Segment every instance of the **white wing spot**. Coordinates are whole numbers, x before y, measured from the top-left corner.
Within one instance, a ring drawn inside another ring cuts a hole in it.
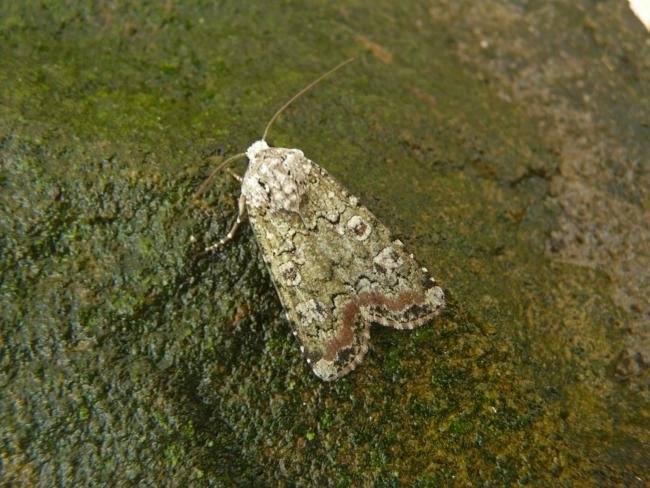
[[[394,270],[400,267],[403,263],[403,261],[393,248],[389,246],[383,249],[373,260],[376,269],[381,272],[388,274],[392,274]]]
[[[372,231],[372,227],[365,221],[359,216],[355,215],[348,220],[347,227],[352,233],[357,240],[362,241],[366,240]]]
[[[312,299],[305,302],[300,303],[296,305],[296,312],[298,313],[300,320],[300,324],[308,325],[315,322],[320,323],[324,323],[327,318],[327,313],[323,304]]]
[[[444,293],[442,289],[438,286],[434,286],[425,292],[425,301],[429,304],[436,308],[444,305]]]

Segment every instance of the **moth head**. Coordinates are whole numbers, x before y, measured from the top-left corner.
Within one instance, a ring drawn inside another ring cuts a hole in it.
[[[249,159],[249,165],[242,182],[242,192],[249,208],[263,208],[271,212],[280,211],[299,212],[302,197],[307,190],[308,175],[311,170],[311,162],[305,158],[303,152],[297,149],[290,149],[269,147],[263,139],[252,144],[247,151]]]
[[[246,154],[249,160],[252,161],[256,158],[258,153],[263,150],[268,149],[269,147],[265,140],[261,139],[252,143],[246,151]]]

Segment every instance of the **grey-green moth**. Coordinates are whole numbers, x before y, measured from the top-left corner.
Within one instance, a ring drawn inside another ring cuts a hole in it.
[[[369,347],[370,323],[376,323],[398,329],[410,329],[422,325],[440,313],[445,303],[443,291],[406,250],[402,242],[393,238],[387,228],[365,207],[322,168],[304,156],[302,150],[271,147],[265,141],[269,128],[277,116],[292,102],[321,80],[347,63],[351,58],[326,73],[299,92],[280,109],[268,123],[261,140],[254,142],[244,154],[239,154],[225,161],[212,174],[234,159],[246,156],[250,162],[243,178],[237,177],[241,184],[238,218],[227,236],[206,250],[214,249],[230,240],[243,218],[247,214],[264,259],[304,356],[316,375],[326,381],[336,380],[350,372],[361,362]]]

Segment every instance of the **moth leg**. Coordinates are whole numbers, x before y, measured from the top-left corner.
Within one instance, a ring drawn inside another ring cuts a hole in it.
[[[234,170],[229,169],[228,171],[232,177],[236,180],[241,184],[243,181],[243,177],[233,171]]]
[[[228,233],[225,237],[221,239],[216,243],[207,247],[204,251],[212,251],[216,249],[229,242],[234,236],[237,230],[241,224],[246,215],[246,201],[243,193],[238,200],[238,215],[236,220],[232,227]]]

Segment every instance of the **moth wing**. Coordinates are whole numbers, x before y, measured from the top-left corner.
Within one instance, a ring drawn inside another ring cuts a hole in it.
[[[353,370],[361,361],[368,349],[370,323],[374,322],[399,329],[409,329],[423,324],[439,313],[444,305],[444,292],[406,250],[401,242],[392,238],[390,232],[367,208],[363,206],[321,167],[302,156],[301,164],[309,166],[309,178],[301,198],[298,212],[249,209],[249,218],[278,292],[301,346],[301,350],[316,375],[327,381],[335,380]]]

